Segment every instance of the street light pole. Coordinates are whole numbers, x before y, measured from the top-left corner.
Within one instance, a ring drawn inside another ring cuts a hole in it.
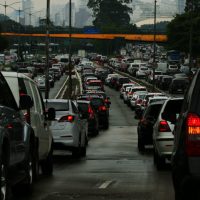
[[[50,16],[50,0],[47,0],[46,16],[46,63],[45,78],[45,99],[48,99],[49,97],[49,32]]]
[[[69,71],[69,97],[71,100],[72,96],[72,65],[71,56],[72,58],[71,52],[72,54],[71,50],[72,42],[71,38],[72,32],[72,2],[73,1],[69,0],[69,67],[68,65]]]
[[[155,75],[156,61],[156,17],[157,13],[156,15],[157,10],[156,8],[157,4],[157,0],[154,0],[154,34],[153,49],[153,92],[155,89]]]

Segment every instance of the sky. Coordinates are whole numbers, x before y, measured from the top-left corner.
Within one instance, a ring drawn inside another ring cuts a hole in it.
[[[47,0],[32,0],[32,1],[34,5],[34,11],[41,10],[41,9],[45,9],[46,7]],[[16,4],[11,5],[13,8],[17,9],[22,8],[22,3],[16,3],[14,2],[22,2],[22,0],[5,0],[0,0],[0,4],[1,4],[5,5],[5,1],[6,1],[7,6],[8,5],[10,5],[10,4],[14,3]],[[66,3],[70,1],[68,0],[50,0],[50,5],[57,4],[61,4],[61,5]],[[87,0],[72,0],[72,2],[74,2],[77,6],[81,4],[85,5],[87,4]],[[10,8],[9,7],[9,6],[7,8],[7,12],[8,14],[14,10]],[[4,13],[4,7],[2,6],[0,6],[0,13]]]

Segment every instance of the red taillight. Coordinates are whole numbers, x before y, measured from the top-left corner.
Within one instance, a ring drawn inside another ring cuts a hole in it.
[[[30,123],[30,115],[27,111],[25,114],[24,112],[25,121],[28,123]]]
[[[106,106],[100,106],[99,109],[99,111],[106,111],[107,110]]]
[[[89,118],[94,118],[94,112],[91,107],[88,108]]]
[[[186,134],[187,132],[186,139],[186,152],[188,156],[200,156],[200,117],[197,115],[193,113],[189,113],[187,118],[186,121]]]
[[[163,120],[161,121],[160,122],[158,128],[159,132],[171,132],[171,130],[169,126],[167,121]]]
[[[64,116],[59,119],[59,122],[73,122],[74,120],[74,116],[70,115],[66,116]]]
[[[141,104],[142,103],[142,99],[137,99],[136,102],[136,104]]]
[[[134,94],[132,92],[128,92],[129,96],[130,95]]]
[[[13,125],[11,124],[7,124],[6,127],[8,129],[13,129]]]

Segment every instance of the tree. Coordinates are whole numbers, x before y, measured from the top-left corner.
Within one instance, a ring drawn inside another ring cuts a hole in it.
[[[7,48],[8,46],[8,40],[4,37],[3,37],[0,35],[0,52]],[[1,25],[0,28],[0,33],[2,32],[1,29]]]
[[[101,30],[102,33],[127,33],[135,31],[136,27],[130,24],[130,18],[129,14],[132,13],[132,9],[127,6],[127,5],[123,3],[129,0],[126,0],[99,0],[89,0],[88,5],[89,8],[92,9],[93,13],[94,20],[93,22],[94,26]]]
[[[168,41],[168,45],[170,49],[174,49],[183,51],[187,53],[189,52],[189,43],[190,33],[191,23],[193,27],[192,47],[192,55],[196,56],[200,55],[200,47],[199,49],[200,43],[200,28],[199,30],[200,24],[200,14],[194,12],[191,19],[191,13],[188,13],[188,12],[181,15],[178,15],[168,24],[167,29]]]

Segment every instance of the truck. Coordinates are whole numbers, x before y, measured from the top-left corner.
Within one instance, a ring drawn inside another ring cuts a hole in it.
[[[78,56],[82,58],[86,57],[86,51],[82,49],[80,50],[78,50]]]

